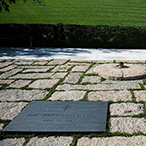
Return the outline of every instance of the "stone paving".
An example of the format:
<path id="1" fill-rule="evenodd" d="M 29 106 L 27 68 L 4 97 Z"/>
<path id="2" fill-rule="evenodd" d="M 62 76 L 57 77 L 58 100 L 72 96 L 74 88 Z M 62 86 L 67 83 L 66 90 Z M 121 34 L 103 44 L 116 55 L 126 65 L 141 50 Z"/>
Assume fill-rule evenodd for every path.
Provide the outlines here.
<path id="1" fill-rule="evenodd" d="M 108 145 L 112 146 L 117 145 L 117 146 L 124 145 L 131 145 L 146 146 L 146 112 L 145 108 L 146 96 L 146 86 L 143 81 L 143 79 L 137 80 L 120 81 L 105 80 L 99 76 L 95 75 L 92 71 L 94 67 L 99 65 L 103 63 L 113 64 L 113 62 L 103 61 L 73 61 L 64 59 L 42 60 L 22 60 L 1 60 L 0 63 L 0 130 L 2 130 L 7 122 L 7 120 L 11 120 L 16 117 L 21 110 L 28 105 L 30 101 L 35 100 L 39 100 L 54 101 L 58 100 L 65 101 L 65 100 L 72 101 L 109 101 L 109 116 L 107 130 L 108 134 L 102 137 L 98 135 L 92 135 L 92 138 L 89 138 L 90 134 L 85 136 L 83 135 L 79 137 L 75 135 L 67 136 L 62 135 L 58 136 L 33 136 L 27 139 L 25 135 L 19 136 L 18 135 L 6 137 L 1 136 L 0 146 L 6 145 L 10 146 L 14 145 L 25 146 L 49 145 L 51 146 L 55 145 L 66 146 L 72 145 L 83 146 L 97 145 L 101 146 Z M 133 63 L 138 61 L 132 61 L 128 63 Z"/>

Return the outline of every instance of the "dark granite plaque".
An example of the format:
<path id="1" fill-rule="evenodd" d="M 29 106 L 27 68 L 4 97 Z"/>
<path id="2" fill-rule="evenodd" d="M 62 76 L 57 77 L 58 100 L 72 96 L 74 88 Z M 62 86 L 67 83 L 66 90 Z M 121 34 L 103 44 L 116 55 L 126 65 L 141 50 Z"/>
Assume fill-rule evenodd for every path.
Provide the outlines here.
<path id="1" fill-rule="evenodd" d="M 104 132 L 106 129 L 107 112 L 108 106 L 108 102 L 101 102 L 75 101 L 32 101 L 12 122 L 3 129 L 3 132 L 25 132 L 29 133 L 33 132 L 44 133 L 65 133 L 70 132 L 68 133 L 77 132 Z"/>

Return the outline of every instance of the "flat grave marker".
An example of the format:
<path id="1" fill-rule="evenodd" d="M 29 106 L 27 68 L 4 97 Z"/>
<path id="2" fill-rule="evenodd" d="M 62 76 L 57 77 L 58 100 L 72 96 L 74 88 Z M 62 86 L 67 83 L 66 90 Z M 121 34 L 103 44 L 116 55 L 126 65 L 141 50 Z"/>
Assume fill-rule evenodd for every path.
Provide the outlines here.
<path id="1" fill-rule="evenodd" d="M 93 101 L 94 102 L 82 101 L 32 101 L 23 111 L 10 122 L 10 124 L 6 126 L 3 130 L 3 132 L 28 133 L 80 133 L 85 132 L 83 133 L 100 132 L 105 132 L 106 130 L 107 111 L 108 109 L 108 102 L 100 102 L 102 101 L 97 102 Z"/>

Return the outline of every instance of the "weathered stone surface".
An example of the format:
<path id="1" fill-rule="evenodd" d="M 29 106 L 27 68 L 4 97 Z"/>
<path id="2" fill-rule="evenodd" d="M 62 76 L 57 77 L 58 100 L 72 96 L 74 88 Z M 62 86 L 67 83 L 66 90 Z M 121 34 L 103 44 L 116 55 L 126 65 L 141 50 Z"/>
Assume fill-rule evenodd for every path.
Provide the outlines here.
<path id="1" fill-rule="evenodd" d="M 25 139 L 23 138 L 18 138 L 20 139 L 15 138 L 13 139 L 10 138 L 6 139 L 0 141 L 0 146 L 22 146 L 25 141 Z"/>
<path id="2" fill-rule="evenodd" d="M 136 101 L 139 101 L 137 102 L 142 101 L 146 101 L 146 90 L 141 90 L 139 91 L 133 91 L 136 98 Z"/>
<path id="3" fill-rule="evenodd" d="M 15 64 L 20 65 L 30 65 L 34 62 L 30 61 L 18 61 L 20 62 L 15 62 Z"/>
<path id="4" fill-rule="evenodd" d="M 6 78 L 15 74 L 23 70 L 21 69 L 15 69 L 11 70 L 0 75 L 0 77 L 1 79 Z"/>
<path id="5" fill-rule="evenodd" d="M 102 64 L 104 65 L 100 65 L 96 67 L 93 69 L 93 73 L 96 73 L 101 76 L 105 78 L 110 80 L 115 79 L 113 80 L 121 79 L 125 80 L 132 79 L 137 79 L 142 77 L 146 77 L 146 66 L 142 65 L 128 64 L 124 66 L 127 66 L 127 69 L 126 67 L 124 68 L 118 68 L 115 66 L 119 64 Z"/>
<path id="6" fill-rule="evenodd" d="M 113 137 L 109 137 L 93 138 L 91 139 L 87 137 L 83 137 L 78 140 L 77 145 L 78 146 L 123 146 L 121 145 L 126 146 L 145 146 L 146 136 L 136 136 L 128 137 L 117 136 Z"/>
<path id="7" fill-rule="evenodd" d="M 57 66 L 52 70 L 50 70 L 54 72 L 59 71 L 69 71 L 67 70 L 73 66 L 63 65 L 59 65 Z"/>
<path id="8" fill-rule="evenodd" d="M 45 72 L 49 69 L 27 69 L 22 72 Z"/>
<path id="9" fill-rule="evenodd" d="M 72 100 L 77 101 L 81 99 L 83 99 L 84 95 L 85 95 L 86 91 L 68 91 L 60 92 L 56 91 L 56 92 L 52 94 L 52 96 L 48 99 L 51 100 L 49 99 L 54 100 Z"/>
<path id="10" fill-rule="evenodd" d="M 97 83 L 101 82 L 101 77 L 97 76 L 84 76 L 83 80 L 82 78 L 82 83 L 88 82 L 91 83 Z"/>
<path id="11" fill-rule="evenodd" d="M 131 84 L 139 84 L 139 83 L 143 84 L 143 80 L 136 80 L 122 81 L 114 81 L 110 80 L 106 80 L 101 82 L 103 84 L 121 84 L 119 85 L 123 84 L 124 86 L 128 85 L 129 86 Z"/>
<path id="12" fill-rule="evenodd" d="M 111 123 L 110 130 L 112 132 L 116 132 L 116 131 L 128 133 L 132 134 L 134 132 L 138 133 L 136 132 L 140 131 L 144 133 L 146 133 L 146 119 L 142 118 L 138 118 L 126 117 L 118 117 L 116 118 L 111 118 L 110 123 Z"/>
<path id="13" fill-rule="evenodd" d="M 13 82 L 15 80 L 0 80 L 0 84 L 9 84 Z"/>
<path id="14" fill-rule="evenodd" d="M 47 138 L 46 137 L 42 138 L 35 137 L 30 139 L 29 144 L 28 142 L 26 146 L 44 146 L 42 145 L 51 146 L 70 146 L 70 145 L 72 142 L 73 138 L 71 137 L 62 137 L 64 136 L 56 137 L 51 136 Z"/>
<path id="15" fill-rule="evenodd" d="M 10 87 L 19 88 L 23 87 L 27 85 L 32 81 L 30 80 L 18 80 L 13 83 L 8 86 Z"/>
<path id="16" fill-rule="evenodd" d="M 0 68 L 2 68 L 11 64 L 13 63 L 11 62 L 0 62 Z"/>
<path id="17" fill-rule="evenodd" d="M 93 74 L 93 68 L 94 68 L 98 65 L 96 64 L 92 66 L 86 73 L 87 74 Z"/>
<path id="18" fill-rule="evenodd" d="M 62 64 L 63 64 L 68 61 L 65 59 L 53 59 L 52 61 L 47 64 L 49 65 Z"/>
<path id="19" fill-rule="evenodd" d="M 132 115 L 130 116 L 136 115 L 140 113 L 144 113 L 143 108 L 143 104 L 128 103 L 113 103 L 115 104 L 111 104 L 110 107 L 110 113 L 113 117 L 113 115 L 119 116 L 123 116 Z"/>
<path id="20" fill-rule="evenodd" d="M 15 101 L 26 100 L 30 101 L 32 100 L 43 99 L 48 93 L 47 91 L 39 90 L 28 90 L 12 89 L 7 89 L 5 90 L 0 90 L 0 101 Z"/>
<path id="21" fill-rule="evenodd" d="M 70 73 L 65 79 L 63 82 L 73 83 L 77 83 L 82 74 L 83 73 Z"/>
<path id="22" fill-rule="evenodd" d="M 67 65 L 76 65 L 89 66 L 91 65 L 91 63 L 79 62 L 68 62 Z"/>
<path id="23" fill-rule="evenodd" d="M 138 89 L 140 88 L 139 84 L 135 84 L 135 83 L 125 85 L 120 83 L 118 84 L 100 84 L 92 85 L 94 84 L 82 85 L 72 85 L 66 84 L 62 85 L 58 85 L 56 89 L 59 90 L 70 90 L 74 89 L 89 90 L 103 90 L 101 91 L 108 90 L 113 90 L 117 89 L 119 90 L 134 89 Z"/>
<path id="24" fill-rule="evenodd" d="M 10 66 L 0 69 L 0 72 L 2 72 L 10 70 L 16 67 L 16 65 L 10 65 Z"/>
<path id="25" fill-rule="evenodd" d="M 62 73 L 58 72 L 59 73 L 56 73 L 52 76 L 50 77 L 54 79 L 57 78 L 63 78 L 67 75 L 67 71 L 66 73 Z"/>
<path id="26" fill-rule="evenodd" d="M 0 115 L 0 119 L 7 120 L 7 119 L 12 120 L 16 115 L 17 117 L 18 113 L 20 113 L 22 109 L 23 108 L 29 103 L 26 102 L 1 102 L 0 105 L 0 112 L 1 110 Z"/>
<path id="27" fill-rule="evenodd" d="M 54 67 L 55 66 L 18 66 L 17 68 L 30 69 L 47 69 L 48 70 Z"/>
<path id="28" fill-rule="evenodd" d="M 115 102 L 118 101 L 130 101 L 132 100 L 131 97 L 132 96 L 130 91 L 126 90 L 122 91 L 103 91 L 89 92 L 88 96 L 88 100 L 93 101 L 101 100 L 102 101 L 110 101 L 110 100 Z"/>
<path id="29" fill-rule="evenodd" d="M 27 73 L 25 74 L 18 74 L 14 76 L 13 76 L 9 78 L 15 79 L 19 79 L 17 78 L 23 79 L 27 78 L 25 79 L 31 79 L 44 78 L 48 78 L 54 73 Z"/>
<path id="30" fill-rule="evenodd" d="M 28 86 L 31 88 L 42 88 L 40 89 L 50 88 L 54 86 L 59 80 L 60 79 L 44 79 L 40 80 L 37 80 L 33 82 L 33 83 Z"/>
<path id="31" fill-rule="evenodd" d="M 4 125 L 3 123 L 0 123 L 0 130 L 2 130 Z"/>
<path id="32" fill-rule="evenodd" d="M 72 71 L 82 71 L 82 72 L 86 71 L 89 67 L 90 66 L 85 66 L 81 65 L 83 66 L 77 66 L 73 67 Z"/>
<path id="33" fill-rule="evenodd" d="M 43 65 L 47 63 L 49 61 L 38 61 L 33 64 L 35 65 Z"/>

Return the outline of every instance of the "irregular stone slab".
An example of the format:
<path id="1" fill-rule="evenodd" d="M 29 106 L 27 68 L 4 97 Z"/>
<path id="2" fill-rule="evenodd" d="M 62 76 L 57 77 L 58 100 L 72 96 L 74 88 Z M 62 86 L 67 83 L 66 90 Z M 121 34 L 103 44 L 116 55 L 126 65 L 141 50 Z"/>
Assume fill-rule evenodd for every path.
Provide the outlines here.
<path id="1" fill-rule="evenodd" d="M 111 123 L 110 130 L 112 132 L 116 132 L 116 131 L 128 133 L 132 134 L 134 132 L 138 133 L 136 132 L 140 131 L 144 133 L 146 133 L 146 119 L 142 118 L 138 118 L 126 117 L 118 117 L 116 118 L 111 118 L 110 123 Z"/>
<path id="2" fill-rule="evenodd" d="M 93 138 L 91 139 L 87 137 L 83 137 L 78 140 L 77 145 L 78 146 L 123 146 L 121 145 L 126 146 L 145 146 L 146 136 L 136 136 L 128 137 L 116 136 L 114 137 L 107 137 L 97 138 Z"/>
<path id="3" fill-rule="evenodd" d="M 68 74 L 63 82 L 66 83 L 64 82 L 73 83 L 77 83 L 82 74 L 83 73 L 71 73 L 69 74 Z"/>
<path id="4" fill-rule="evenodd" d="M 14 79 L 19 79 L 17 78 L 24 79 L 33 79 L 44 78 L 48 78 L 54 73 L 28 73 L 24 74 L 18 74 L 9 78 Z"/>
<path id="5" fill-rule="evenodd" d="M 142 65 L 130 64 L 124 65 L 127 67 L 123 68 L 117 68 L 115 64 L 103 64 L 98 66 L 93 69 L 93 73 L 95 73 L 107 79 L 112 80 L 122 79 L 125 80 L 137 79 L 146 77 L 146 66 Z"/>
<path id="6" fill-rule="evenodd" d="M 0 102 L 0 112 L 1 110 L 0 115 L 0 119 L 7 120 L 7 119 L 11 120 L 19 114 L 17 113 L 20 113 L 23 108 L 29 103 L 27 102 Z"/>
<path id="7" fill-rule="evenodd" d="M 79 71 L 83 72 L 87 70 L 89 67 L 90 66 L 85 66 L 81 65 L 83 66 L 77 66 L 73 67 L 72 71 Z"/>
<path id="8" fill-rule="evenodd" d="M 139 89 L 140 88 L 139 84 L 134 84 L 134 83 L 132 84 L 126 84 L 128 85 L 120 84 L 98 84 L 94 85 L 90 84 L 84 85 L 72 85 L 68 84 L 58 85 L 56 89 L 59 90 L 70 90 L 74 89 L 73 90 L 77 89 L 82 90 L 99 90 L 103 91 L 108 90 L 113 90 L 117 89 L 120 90 L 133 89 L 131 88 L 135 89 Z"/>
<path id="9" fill-rule="evenodd" d="M 0 123 L 0 130 L 2 130 L 4 125 L 3 123 Z"/>
<path id="10" fill-rule="evenodd" d="M 0 69 L 0 72 L 4 72 L 15 68 L 17 66 L 15 65 L 10 65 L 10 66 Z"/>
<path id="11" fill-rule="evenodd" d="M 54 79 L 57 78 L 63 78 L 67 75 L 67 71 L 66 73 L 62 73 L 58 72 L 59 73 L 56 73 L 52 76 L 50 77 Z"/>
<path id="12" fill-rule="evenodd" d="M 93 68 L 94 68 L 98 65 L 96 64 L 92 66 L 86 73 L 87 74 L 93 74 Z"/>
<path id="13" fill-rule="evenodd" d="M 47 69 L 48 70 L 54 67 L 55 66 L 18 66 L 17 68 L 30 69 Z"/>
<path id="14" fill-rule="evenodd" d="M 41 133 L 72 133 L 76 132 L 77 133 L 86 132 L 90 133 L 95 132 L 105 132 L 106 130 L 106 122 L 107 116 L 108 102 L 97 102 L 77 101 L 79 102 L 71 101 L 33 101 L 16 117 L 15 117 L 13 121 L 3 129 L 3 132 L 16 132 Z"/>
<path id="15" fill-rule="evenodd" d="M 56 91 L 56 92 L 52 94 L 52 96 L 48 99 L 51 100 L 49 99 L 54 100 L 72 100 L 77 101 L 81 99 L 83 99 L 84 95 L 85 95 L 86 91 L 68 91 L 60 92 Z"/>
<path id="16" fill-rule="evenodd" d="M 15 62 L 15 64 L 20 65 L 30 65 L 34 62 L 30 61 L 18 61 L 20 62 Z"/>
<path id="17" fill-rule="evenodd" d="M 68 61 L 65 59 L 53 59 L 52 61 L 47 64 L 50 65 L 54 65 L 59 64 L 63 64 Z"/>
<path id="18" fill-rule="evenodd" d="M 113 117 L 113 115 L 119 116 L 123 116 L 132 115 L 130 116 L 136 115 L 142 113 L 144 113 L 143 108 L 144 105 L 142 104 L 128 103 L 113 103 L 115 104 L 111 104 L 110 107 L 110 113 Z"/>
<path id="19" fill-rule="evenodd" d="M 70 145 L 72 142 L 73 138 L 71 137 L 59 136 L 61 137 L 54 137 L 53 136 L 46 138 L 47 137 L 41 138 L 35 137 L 30 139 L 30 140 L 27 144 L 26 146 L 34 146 L 32 145 L 37 146 L 44 146 L 42 145 L 50 146 L 48 145 L 53 146 L 70 146 Z"/>
<path id="20" fill-rule="evenodd" d="M 101 100 L 102 101 L 115 101 L 113 102 L 122 101 L 130 101 L 132 100 L 131 96 L 132 96 L 130 91 L 126 90 L 122 90 L 124 91 L 103 91 L 89 92 L 88 96 L 88 100 L 93 101 Z"/>
<path id="21" fill-rule="evenodd" d="M 5 139 L 0 141 L 0 146 L 22 146 L 25 141 L 25 139 L 23 138 L 18 138 L 20 139 L 14 138 L 15 139 L 9 138 Z"/>
<path id="22" fill-rule="evenodd" d="M 12 70 L 11 70 L 0 75 L 0 78 L 3 79 L 11 76 L 23 70 L 21 69 L 14 69 Z"/>
<path id="23" fill-rule="evenodd" d="M 33 64 L 35 65 L 43 65 L 47 63 L 49 61 L 38 61 Z"/>
<path id="24" fill-rule="evenodd" d="M 15 80 L 0 80 L 0 84 L 9 84 L 13 82 Z"/>
<path id="25" fill-rule="evenodd" d="M 141 90 L 139 91 L 133 91 L 136 98 L 136 101 L 139 101 L 137 102 L 142 101 L 146 101 L 146 90 Z"/>
<path id="26" fill-rule="evenodd" d="M 101 82 L 101 77 L 97 76 L 84 76 L 84 78 L 83 78 L 81 83 L 87 83 L 85 82 L 93 83 L 97 83 Z"/>
<path id="27" fill-rule="evenodd" d="M 75 65 L 88 66 L 92 65 L 90 64 L 92 63 L 79 62 L 68 62 L 67 65 L 73 65 L 71 66 Z"/>
<path id="28" fill-rule="evenodd" d="M 49 69 L 27 69 L 22 72 L 45 72 Z"/>
<path id="29" fill-rule="evenodd" d="M 26 100 L 30 101 L 32 100 L 43 99 L 48 93 L 47 91 L 43 90 L 28 90 L 12 89 L 7 89 L 5 90 L 0 90 L 0 101 L 15 101 Z"/>
<path id="30" fill-rule="evenodd" d="M 30 80 L 18 80 L 13 83 L 8 86 L 10 87 L 19 88 L 23 87 L 27 85 L 32 81 Z"/>
<path id="31" fill-rule="evenodd" d="M 135 84 L 139 84 L 139 83 L 143 84 L 143 80 L 138 80 L 124 81 L 114 81 L 110 80 L 106 80 L 101 82 L 103 84 L 122 84 L 126 86 L 126 85 Z"/>
<path id="32" fill-rule="evenodd" d="M 0 68 L 2 68 L 11 64 L 13 63 L 11 62 L 0 62 Z"/>
<path id="33" fill-rule="evenodd" d="M 33 83 L 28 86 L 31 88 L 38 88 L 42 89 L 49 88 L 53 87 L 58 81 L 59 83 L 59 79 L 43 79 L 41 80 L 37 80 L 33 82 Z"/>
<path id="34" fill-rule="evenodd" d="M 59 71 L 69 71 L 67 70 L 73 66 L 63 65 L 59 65 L 57 66 L 52 70 L 50 70 L 54 72 Z"/>

